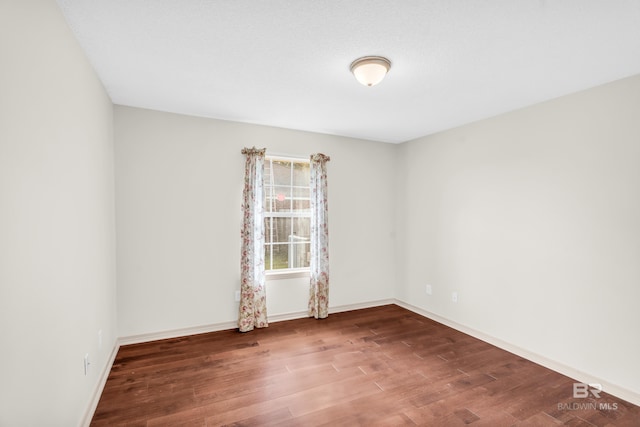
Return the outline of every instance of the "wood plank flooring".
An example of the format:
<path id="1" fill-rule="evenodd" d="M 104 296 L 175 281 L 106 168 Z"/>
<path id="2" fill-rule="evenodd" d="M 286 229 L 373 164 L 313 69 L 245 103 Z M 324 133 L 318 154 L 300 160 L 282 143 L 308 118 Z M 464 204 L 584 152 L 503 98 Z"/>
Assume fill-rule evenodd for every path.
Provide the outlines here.
<path id="1" fill-rule="evenodd" d="M 223 331 L 120 347 L 92 421 L 92 426 L 418 426 L 640 426 L 640 407 L 602 393 L 600 398 L 572 398 L 574 380 L 397 306 L 386 306 L 334 314 L 323 320 L 305 319 L 274 323 L 270 327 L 243 334 L 236 331 Z"/>

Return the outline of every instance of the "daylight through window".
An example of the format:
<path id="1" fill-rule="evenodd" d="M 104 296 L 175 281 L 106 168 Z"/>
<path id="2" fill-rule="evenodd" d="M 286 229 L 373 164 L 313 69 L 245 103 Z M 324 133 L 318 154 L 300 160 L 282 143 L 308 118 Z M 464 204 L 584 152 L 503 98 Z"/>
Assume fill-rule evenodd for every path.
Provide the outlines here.
<path id="1" fill-rule="evenodd" d="M 310 223 L 311 219 L 310 202 L 310 178 L 309 161 L 297 159 L 291 159 L 266 156 L 264 177 L 265 237 L 265 270 L 275 270 L 308 268 L 310 263 Z"/>

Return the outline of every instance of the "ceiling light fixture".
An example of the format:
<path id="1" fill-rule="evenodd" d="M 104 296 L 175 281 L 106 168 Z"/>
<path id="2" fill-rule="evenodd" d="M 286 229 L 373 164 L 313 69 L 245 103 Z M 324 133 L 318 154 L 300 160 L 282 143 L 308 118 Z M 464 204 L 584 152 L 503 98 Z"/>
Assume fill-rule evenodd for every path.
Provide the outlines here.
<path id="1" fill-rule="evenodd" d="M 362 84 L 366 86 L 373 86 L 381 82 L 391 67 L 391 62 L 386 58 L 378 56 L 367 56 L 356 59 L 351 63 L 350 68 L 356 79 Z"/>

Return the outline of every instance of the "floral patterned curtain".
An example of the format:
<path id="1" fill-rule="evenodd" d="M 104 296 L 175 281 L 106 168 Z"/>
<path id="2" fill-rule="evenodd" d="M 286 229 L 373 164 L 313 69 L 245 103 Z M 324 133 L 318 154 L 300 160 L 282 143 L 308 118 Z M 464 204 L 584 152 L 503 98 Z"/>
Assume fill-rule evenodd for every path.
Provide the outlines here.
<path id="1" fill-rule="evenodd" d="M 242 207 L 243 215 L 241 261 L 241 297 L 240 301 L 238 325 L 240 332 L 246 332 L 254 329 L 268 326 L 266 307 L 264 261 L 263 177 L 264 171 L 265 149 L 258 149 L 254 147 L 250 149 L 244 148 L 241 153 L 245 155 L 245 175 Z"/>
<path id="2" fill-rule="evenodd" d="M 308 309 L 309 316 L 319 319 L 328 317 L 329 283 L 328 225 L 327 180 L 326 163 L 331 159 L 322 153 L 311 154 L 310 161 L 311 221 L 311 230 L 310 293 Z"/>

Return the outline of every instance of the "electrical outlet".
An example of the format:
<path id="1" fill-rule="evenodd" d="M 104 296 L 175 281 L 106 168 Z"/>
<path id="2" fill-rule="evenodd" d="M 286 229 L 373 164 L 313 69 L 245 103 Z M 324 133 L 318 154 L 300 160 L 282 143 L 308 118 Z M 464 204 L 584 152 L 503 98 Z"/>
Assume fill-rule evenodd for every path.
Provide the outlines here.
<path id="1" fill-rule="evenodd" d="M 241 295 L 239 290 L 235 291 L 235 301 L 238 302 L 240 301 L 240 297 Z"/>
<path id="2" fill-rule="evenodd" d="M 98 349 L 101 350 L 102 348 L 102 332 L 101 328 L 98 332 Z"/>
<path id="3" fill-rule="evenodd" d="M 432 295 L 432 286 L 428 284 L 426 286 L 426 294 L 428 295 Z"/>
<path id="4" fill-rule="evenodd" d="M 457 303 L 458 301 L 458 293 L 456 292 L 452 292 L 452 302 Z"/>

